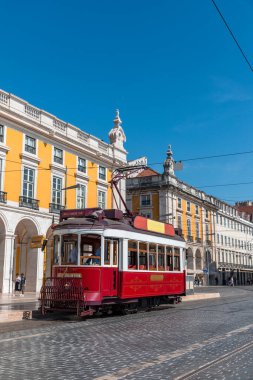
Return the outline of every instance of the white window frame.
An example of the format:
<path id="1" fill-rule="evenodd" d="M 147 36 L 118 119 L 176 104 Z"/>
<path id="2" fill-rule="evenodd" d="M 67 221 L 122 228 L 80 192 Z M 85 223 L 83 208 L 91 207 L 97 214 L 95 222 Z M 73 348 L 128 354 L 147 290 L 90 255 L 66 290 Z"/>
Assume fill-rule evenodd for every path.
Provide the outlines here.
<path id="1" fill-rule="evenodd" d="M 87 200 L 87 186 L 85 184 L 81 183 L 79 183 L 80 187 L 76 189 L 76 208 L 79 209 L 86 208 Z M 84 203 L 83 207 L 78 207 L 78 200 L 83 198 L 78 194 L 79 192 L 81 187 L 83 187 L 85 189 L 84 192 L 85 193 L 84 196 Z"/>
<path id="2" fill-rule="evenodd" d="M 63 189 L 64 185 L 64 177 L 63 177 L 60 175 L 53 173 L 52 172 L 51 182 L 52 186 L 51 184 L 51 203 L 57 205 L 61 205 L 62 207 L 63 203 L 64 195 L 62 191 L 63 190 L 60 190 L 61 202 L 59 203 L 53 202 L 53 178 L 55 177 L 59 179 L 61 179 L 62 187 Z"/>
<path id="3" fill-rule="evenodd" d="M 64 150 L 56 146 L 51 147 L 53 148 L 52 151 L 52 162 L 55 166 L 56 165 L 64 166 L 64 160 L 65 162 L 64 157 L 65 159 L 64 154 Z M 53 159 L 56 157 L 55 154 L 55 149 L 59 151 L 62 151 L 62 163 L 57 162 Z"/>
<path id="4" fill-rule="evenodd" d="M 87 174 L 87 160 L 85 158 L 78 156 L 77 159 L 77 170 L 78 172 L 83 174 Z M 79 165 L 79 160 L 84 160 L 85 162 L 84 171 L 79 169 L 79 167 L 81 167 L 80 163 Z"/>
<path id="5" fill-rule="evenodd" d="M 1 141 L 0 139 L 0 144 L 5 144 L 6 140 L 6 129 L 4 124 L 0 123 L 0 128 L 2 128 L 3 132 L 3 140 Z"/>
<path id="6" fill-rule="evenodd" d="M 98 179 L 99 181 L 103 181 L 106 182 L 107 180 L 107 168 L 105 166 L 99 165 L 98 166 Z M 100 168 L 106 169 L 105 170 L 105 178 L 100 178 Z"/>
<path id="7" fill-rule="evenodd" d="M 107 193 L 104 189 L 98 188 L 97 191 L 97 201 L 98 207 L 101 207 L 102 209 L 106 209 L 107 201 Z M 105 206 L 104 208 L 100 206 L 99 205 L 100 201 L 99 203 L 99 194 L 100 192 L 105 194 Z"/>
<path id="8" fill-rule="evenodd" d="M 36 156 L 37 154 L 37 139 L 27 134 L 25 134 L 24 139 L 24 147 L 23 151 L 26 153 L 31 154 Z M 33 140 L 34 142 L 34 146 L 32 146 L 28 144 L 27 143 L 27 139 Z M 31 152 L 28 150 L 26 150 L 26 146 L 30 147 L 28 148 L 32 148 L 36 151 L 35 152 Z"/>
<path id="9" fill-rule="evenodd" d="M 34 167 L 29 167 L 28 165 L 24 165 L 22 173 L 22 181 L 21 196 L 24 197 L 32 199 L 36 199 L 36 171 Z M 25 171 L 26 169 L 29 170 L 33 171 L 33 195 L 31 196 L 26 194 L 25 196 L 24 192 L 24 186 L 25 180 L 24 182 Z M 28 183 L 30 183 L 29 181 Z"/>
<path id="10" fill-rule="evenodd" d="M 148 207 L 152 206 L 152 198 L 150 193 L 146 193 L 148 194 L 141 194 L 140 197 L 140 203 L 141 207 Z M 142 197 L 149 197 L 149 203 L 147 203 L 143 204 L 142 201 Z"/>

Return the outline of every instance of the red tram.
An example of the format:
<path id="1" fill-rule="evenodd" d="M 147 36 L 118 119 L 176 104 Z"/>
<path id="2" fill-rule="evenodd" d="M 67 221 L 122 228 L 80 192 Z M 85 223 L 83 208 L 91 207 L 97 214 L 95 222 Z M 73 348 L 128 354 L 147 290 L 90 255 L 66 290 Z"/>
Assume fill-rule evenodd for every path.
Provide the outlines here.
<path id="1" fill-rule="evenodd" d="M 96 312 L 110 313 L 116 310 L 126 311 L 141 308 L 147 309 L 162 304 L 179 302 L 186 291 L 184 263 L 185 243 L 182 237 L 177 235 L 172 225 L 158 222 L 139 216 L 131 218 L 119 210 L 85 209 L 81 210 L 62 210 L 60 214 L 60 222 L 54 229 L 54 255 L 53 276 L 41 290 L 41 305 L 43 314 L 49 309 L 67 309 L 72 307 L 76 308 L 79 315 L 91 315 Z"/>

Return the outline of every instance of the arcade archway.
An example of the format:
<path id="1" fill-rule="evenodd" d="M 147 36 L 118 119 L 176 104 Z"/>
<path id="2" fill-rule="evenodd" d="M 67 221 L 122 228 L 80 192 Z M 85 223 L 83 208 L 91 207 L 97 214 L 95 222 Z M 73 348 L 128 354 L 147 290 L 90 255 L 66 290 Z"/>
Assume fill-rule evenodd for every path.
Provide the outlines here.
<path id="1" fill-rule="evenodd" d="M 13 266 L 13 279 L 15 279 L 17 273 L 24 273 L 26 278 L 26 291 L 34 292 L 39 291 L 40 283 L 42 279 L 43 271 L 43 257 L 39 252 L 38 248 L 33 248 L 31 244 L 31 239 L 38 235 L 38 230 L 35 224 L 32 220 L 28 219 L 22 219 L 17 225 L 15 231 L 14 259 Z"/>
<path id="2" fill-rule="evenodd" d="M 193 252 L 191 248 L 187 248 L 187 268 L 189 271 L 193 271 L 194 269 L 194 263 Z"/>
<path id="3" fill-rule="evenodd" d="M 203 268 L 202 262 L 201 251 L 198 249 L 197 249 L 195 254 L 196 266 L 196 270 L 202 270 Z"/>
<path id="4" fill-rule="evenodd" d="M 5 252 L 5 244 L 6 232 L 5 225 L 2 219 L 0 217 L 0 291 L 2 291 L 3 283 L 3 272 L 4 268 Z"/>

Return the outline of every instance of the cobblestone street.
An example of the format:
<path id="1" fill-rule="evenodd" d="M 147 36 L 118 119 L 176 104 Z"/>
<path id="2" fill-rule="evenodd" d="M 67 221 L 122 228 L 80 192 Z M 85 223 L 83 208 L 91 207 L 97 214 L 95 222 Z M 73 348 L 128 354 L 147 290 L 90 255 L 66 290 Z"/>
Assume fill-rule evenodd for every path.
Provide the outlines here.
<path id="1" fill-rule="evenodd" d="M 9 379 L 94 379 L 104 380 L 123 379 L 232 379 L 253 380 L 253 323 L 252 319 L 253 299 L 253 288 L 243 289 L 237 288 L 227 290 L 229 296 L 211 300 L 189 302 L 164 309 L 123 316 L 117 316 L 102 318 L 92 318 L 79 322 L 68 320 L 59 320 L 43 321 L 39 320 L 25 321 L 6 326 L 1 326 L 0 340 L 1 344 L 0 367 L 0 378 Z"/>

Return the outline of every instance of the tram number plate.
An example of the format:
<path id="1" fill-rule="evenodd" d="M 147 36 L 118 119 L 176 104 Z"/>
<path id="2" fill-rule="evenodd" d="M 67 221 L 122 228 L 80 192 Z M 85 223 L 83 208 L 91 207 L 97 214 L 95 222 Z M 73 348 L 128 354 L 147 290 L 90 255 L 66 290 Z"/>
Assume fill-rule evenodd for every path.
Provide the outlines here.
<path id="1" fill-rule="evenodd" d="M 164 279 L 164 275 L 151 275 L 150 278 L 151 281 L 163 281 Z"/>
<path id="2" fill-rule="evenodd" d="M 71 278 L 81 278 L 81 273 L 58 273 L 57 276 L 58 278 L 62 278 L 66 277 Z"/>

